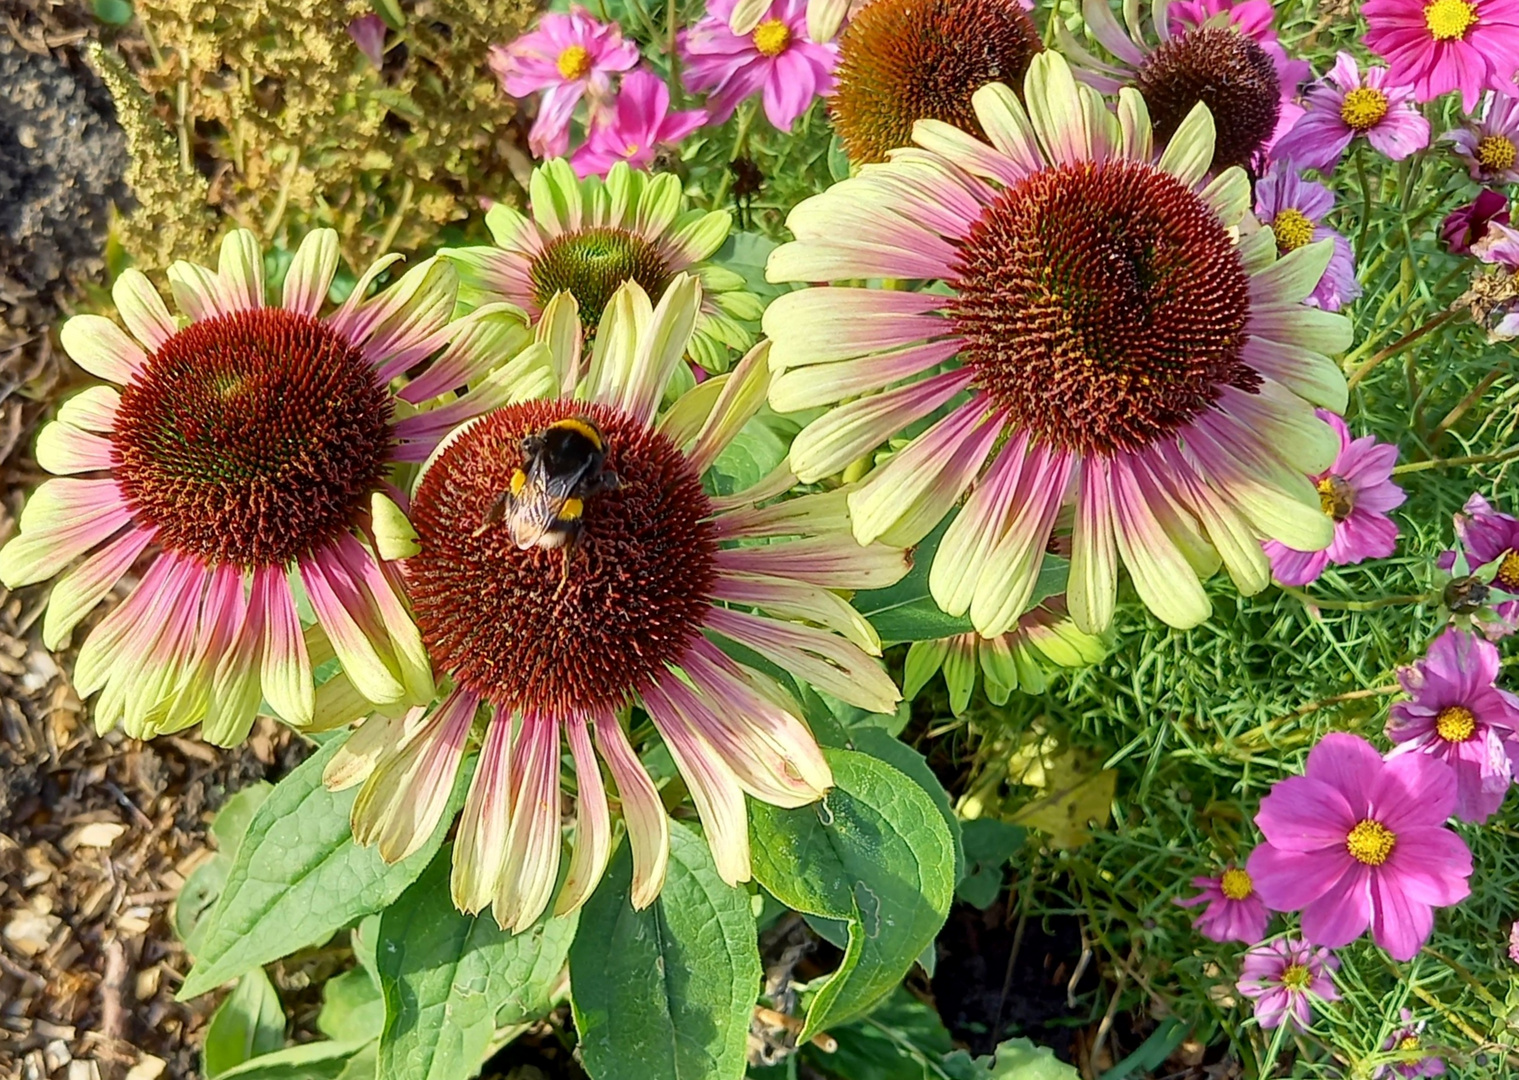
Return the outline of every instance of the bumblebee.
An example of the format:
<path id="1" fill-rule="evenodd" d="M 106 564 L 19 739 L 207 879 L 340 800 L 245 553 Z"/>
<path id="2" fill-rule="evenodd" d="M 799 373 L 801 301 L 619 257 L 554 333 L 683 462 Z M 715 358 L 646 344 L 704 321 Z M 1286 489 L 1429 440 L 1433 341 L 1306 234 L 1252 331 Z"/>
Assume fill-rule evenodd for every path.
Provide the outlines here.
<path id="1" fill-rule="evenodd" d="M 517 547 L 524 550 L 537 546 L 550 550 L 571 545 L 579 534 L 587 498 L 619 487 L 618 475 L 605 467 L 607 441 L 598 427 L 586 418 L 574 417 L 560 420 L 524 437 L 521 443 L 522 464 L 512 475 L 509 488 L 501 492 L 489 507 L 475 535 L 479 535 L 504 518 Z"/>

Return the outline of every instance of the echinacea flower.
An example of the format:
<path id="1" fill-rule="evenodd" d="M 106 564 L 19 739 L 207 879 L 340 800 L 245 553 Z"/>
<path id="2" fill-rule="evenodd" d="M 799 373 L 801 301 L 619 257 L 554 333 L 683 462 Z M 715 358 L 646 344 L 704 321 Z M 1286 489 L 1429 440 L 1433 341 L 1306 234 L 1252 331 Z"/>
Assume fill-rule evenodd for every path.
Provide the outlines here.
<path id="1" fill-rule="evenodd" d="M 632 69 L 639 61 L 637 44 L 624 40 L 616 23 L 600 23 L 579 5 L 568 14 L 545 13 L 535 29 L 505 46 L 495 46 L 490 50 L 489 65 L 507 94 L 520 100 L 542 92 L 536 119 L 529 133 L 529 146 L 538 157 L 558 157 L 566 153 L 569 145 L 569 127 L 576 106 L 584 97 L 589 101 L 592 120 L 606 107 L 611 93 L 611 75 Z"/>
<path id="2" fill-rule="evenodd" d="M 1174 36 L 1205 25 L 1231 25 L 1261 46 L 1273 60 L 1284 90 L 1293 90 L 1309 77 L 1312 69 L 1306 60 L 1292 58 L 1286 52 L 1273 28 L 1275 12 L 1270 0 L 1175 0 L 1166 10 Z"/>
<path id="3" fill-rule="evenodd" d="M 1519 699 L 1496 686 L 1500 660 L 1497 648 L 1484 638 L 1458 628 L 1448 628 L 1430 646 L 1425 657 L 1412 666 L 1399 669 L 1398 679 L 1411 699 L 1393 704 L 1386 729 L 1387 737 L 1398 745 L 1391 756 L 1412 752 L 1428 754 L 1445 761 L 1454 771 L 1457 783 L 1456 816 L 1465 821 L 1483 822 L 1499 808 L 1514 777 L 1508 750 L 1519 737 Z"/>
<path id="4" fill-rule="evenodd" d="M 1284 104 L 1296 95 L 1296 84 L 1284 84 L 1275 59 L 1260 43 L 1227 18 L 1213 18 L 1177 33 L 1167 14 L 1167 0 L 1153 0 L 1151 27 L 1141 25 L 1138 4 L 1125 5 L 1127 29 L 1116 20 L 1108 0 L 1084 0 L 1082 9 L 1089 31 L 1113 59 L 1105 62 L 1082 47 L 1058 19 L 1055 26 L 1061 50 L 1070 57 L 1080 79 L 1104 93 L 1113 94 L 1122 87 L 1136 87 L 1143 96 L 1157 139 L 1169 142 L 1198 103 L 1205 105 L 1216 123 L 1213 167 L 1217 170 L 1249 164 L 1275 137 Z"/>
<path id="5" fill-rule="evenodd" d="M 807 0 L 806 13 L 806 35 L 812 42 L 823 43 L 831 41 L 838 32 L 851 7 L 851 0 Z M 772 0 L 736 0 L 729 15 L 729 28 L 735 35 L 751 35 L 765 18 L 771 6 Z M 859 4 L 862 0 L 854 0 L 854 4 Z"/>
<path id="6" fill-rule="evenodd" d="M 613 105 L 592 121 L 587 140 L 569 159 L 578 177 L 605 176 L 615 164 L 622 163 L 636 169 L 646 168 L 653 160 L 659 147 L 675 144 L 707 122 L 706 112 L 699 109 L 670 113 L 670 94 L 665 82 L 650 70 L 639 68 L 624 77 Z"/>
<path id="7" fill-rule="evenodd" d="M 1474 569 L 1496 564 L 1496 568 L 1489 582 L 1490 588 L 1519 597 L 1519 519 L 1495 510 L 1483 496 L 1473 492 L 1459 513 L 1454 515 L 1454 530 L 1468 566 Z"/>
<path id="8" fill-rule="evenodd" d="M 52 591 L 42 633 L 52 649 L 137 565 L 144 571 L 128 597 L 93 629 L 80 648 L 73 680 L 82 697 L 99 693 L 94 720 L 102 732 L 119 723 L 136 738 L 202 724 L 206 740 L 228 746 L 245 737 L 263 700 L 292 725 L 311 724 L 318 707 L 311 668 L 333 653 L 342 661 L 342 682 L 375 704 L 427 701 L 433 693 L 430 662 L 395 585 L 395 571 L 366 546 L 375 496 L 399 495 L 386 480 L 392 464 L 426 458 L 441 435 L 438 424 L 456 423 L 504 401 L 500 382 L 484 379 L 490 367 L 516 355 L 531 338 L 521 312 L 493 306 L 451 325 L 456 277 L 448 264 L 430 259 L 371 297 L 370 286 L 399 256 L 386 257 L 363 274 L 344 304 L 322 315 L 339 258 L 337 233 L 321 229 L 305 237 L 287 271 L 280 304 L 266 305 L 262 258 L 253 234 L 239 229 L 224 239 L 217 271 L 181 261 L 168 268 L 169 283 L 184 320 L 175 319 L 145 275 L 128 269 L 112 293 L 128 332 L 101 315 L 77 315 L 62 330 L 62 344 L 83 369 L 117 386 L 94 386 L 69 399 L 38 438 L 37 460 L 58 478 L 43 483 L 22 512 L 20 533 L 0 550 L 0 578 L 13 587 L 62 575 Z M 307 644 L 297 612 L 297 596 L 306 599 L 326 640 Z M 430 413 L 413 408 L 471 383 L 477 390 Z M 397 392 L 391 382 L 441 351 L 429 369 Z"/>
<path id="9" fill-rule="evenodd" d="M 805 32 L 807 0 L 772 0 L 751 32 L 736 34 L 728 24 L 736 0 L 711 0 L 705 13 L 682 38 L 682 57 L 686 87 L 694 93 L 711 91 L 706 105 L 714 123 L 724 122 L 743 100 L 760 93 L 766 118 L 777 130 L 788 131 L 816 99 L 833 93 L 838 51 L 834 43 L 810 41 Z"/>
<path id="10" fill-rule="evenodd" d="M 971 99 L 982 86 L 998 81 L 1019 88 L 1032 58 L 1044 49 L 1040 34 L 1026 13 L 1010 0 L 874 0 L 851 21 L 841 39 L 836 92 L 829 105 L 833 123 L 849 159 L 858 164 L 885 161 L 890 151 L 910 145 L 914 123 L 921 119 L 936 119 L 979 137 L 984 134 Z"/>
<path id="11" fill-rule="evenodd" d="M 498 202 L 485 214 L 495 245 L 442 250 L 439 254 L 457 267 L 460 277 L 460 301 L 467 305 L 504 301 L 522 308 L 536 321 L 555 294 L 564 290 L 575 298 L 586 333 L 594 333 L 611 298 L 624 283 L 635 280 L 648 295 L 661 295 L 676 274 L 692 273 L 702 281 L 704 301 L 691 344 L 692 356 L 710 372 L 727 369 L 730 349 L 742 353 L 754 340 L 739 320 L 758 321 L 763 310 L 757 297 L 745 290 L 741 275 L 707 262 L 728 239 L 732 217 L 725 211 L 704 212 L 687 207 L 679 178 L 672 174 L 649 175 L 618 162 L 604 178 L 577 179 L 568 164 L 558 159 L 536 168 L 531 179 L 528 215 Z"/>
<path id="12" fill-rule="evenodd" d="M 1332 172 L 1353 140 L 1363 136 L 1377 152 L 1397 162 L 1429 144 L 1430 124 L 1412 102 L 1412 88 L 1393 82 L 1387 68 L 1371 67 L 1363 75 L 1353 56 L 1341 51 L 1330 73 L 1305 93 L 1306 114 L 1272 147 L 1273 159 L 1288 161 L 1303 169 L 1313 168 L 1327 175 Z"/>
<path id="13" fill-rule="evenodd" d="M 1245 954 L 1236 988 L 1244 995 L 1254 1000 L 1255 1017 L 1263 1029 L 1275 1029 L 1287 1021 L 1298 1031 L 1306 1030 L 1313 1021 L 1313 1002 L 1335 1002 L 1340 997 L 1334 985 L 1332 974 L 1339 966 L 1339 961 L 1326 948 L 1316 948 L 1299 939 L 1283 938 L 1253 948 Z"/>
<path id="14" fill-rule="evenodd" d="M 1308 298 L 1308 304 L 1334 312 L 1361 295 L 1362 289 L 1357 279 L 1354 256 L 1347 238 L 1322 223 L 1334 206 L 1334 195 L 1326 186 L 1302 178 L 1290 163 L 1278 161 L 1256 184 L 1256 215 L 1275 235 L 1279 254 L 1286 254 L 1313 241 L 1331 240 L 1335 250 L 1324 273 Z"/>
<path id="15" fill-rule="evenodd" d="M 1458 802 L 1455 772 L 1442 761 L 1424 754 L 1408 754 L 1385 760 L 1361 737 L 1338 732 L 1325 735 L 1309 754 L 1304 775 L 1280 780 L 1262 801 L 1255 820 L 1267 840 L 1253 851 L 1246 866 L 1263 901 L 1275 911 L 1301 911 L 1302 934 L 1311 943 L 1334 949 L 1348 944 L 1370 928 L 1376 943 L 1399 961 L 1411 959 L 1433 931 L 1433 907 L 1455 904 L 1468 896 L 1472 859 L 1464 840 L 1445 825 Z"/>
<path id="16" fill-rule="evenodd" d="M 1345 422 L 1336 415 L 1320 410 L 1318 416 L 1337 433 L 1340 449 L 1331 467 L 1313 477 L 1322 512 L 1333 522 L 1334 538 L 1328 547 L 1314 552 L 1298 551 L 1275 541 L 1268 541 L 1264 548 L 1271 561 L 1273 578 L 1285 585 L 1300 586 L 1316 580 L 1329 565 L 1351 565 L 1373 558 L 1384 558 L 1395 552 L 1398 530 L 1388 513 L 1405 502 L 1406 494 L 1391 478 L 1398 448 L 1367 435 L 1352 440 Z"/>
<path id="17" fill-rule="evenodd" d="M 976 686 L 978 668 L 985 677 L 986 696 L 995 706 L 1005 705 L 1014 689 L 1031 695 L 1043 693 L 1052 668 L 1075 668 L 1097 663 L 1107 655 L 1108 643 L 1101 636 L 1082 632 L 1069 617 L 1063 596 L 1050 596 L 1021 616 L 1011 631 L 989 639 L 976 633 L 912 642 L 906 657 L 903 684 L 904 697 L 912 700 L 936 672 L 942 672 L 949 694 L 951 710 L 957 717 L 965 711 Z"/>
<path id="18" fill-rule="evenodd" d="M 1454 210 L 1443 221 L 1439 232 L 1450 253 L 1461 255 L 1470 254 L 1473 245 L 1485 239 L 1490 224 L 1508 225 L 1511 221 L 1508 195 L 1490 188 L 1484 188 L 1472 202 Z"/>
<path id="19" fill-rule="evenodd" d="M 992 638 L 1010 630 L 1029 605 L 1058 514 L 1074 502 L 1067 604 L 1078 628 L 1099 633 L 1112 621 L 1120 559 L 1149 609 L 1174 626 L 1196 626 L 1211 610 L 1199 579 L 1223 564 L 1242 591 L 1255 593 L 1270 581 L 1261 539 L 1278 539 L 1302 551 L 1327 547 L 1335 533 L 1308 478 L 1332 464 L 1338 442 L 1311 407 L 1342 408 L 1345 378 L 1325 353 L 1349 345 L 1349 325 L 1341 316 L 1303 306 L 1332 255 L 1332 244 L 1310 244 L 1278 259 L 1275 240 L 1249 213 L 1249 182 L 1239 169 L 1210 178 L 1212 117 L 1199 107 L 1157 158 L 1142 96 L 1125 87 L 1115 118 L 1093 88 L 1076 83 L 1063 57 L 1047 51 L 1034 59 L 1026 83 L 1027 112 L 1010 89 L 995 83 L 976 93 L 975 105 L 990 145 L 936 120 L 918 123 L 914 147 L 798 205 L 787 222 L 797 240 L 772 252 L 767 272 L 773 282 L 860 279 L 943 280 L 945 291 L 816 286 L 781 295 L 765 310 L 764 327 L 773 341 L 771 403 L 780 412 L 836 405 L 796 436 L 789 461 L 805 483 L 832 476 L 910 426 L 948 408 L 848 496 L 857 539 L 914 545 L 971 491 L 935 553 L 928 584 L 937 603 Z M 961 363 L 909 383 L 958 357 Z"/>
<path id="20" fill-rule="evenodd" d="M 1379 1065 L 1372 1074 L 1373 1080 L 1378 1080 L 1390 1072 L 1411 1080 L 1415 1078 L 1438 1076 L 1445 1074 L 1445 1065 L 1442 1059 L 1436 1055 L 1413 1056 L 1423 1049 L 1423 1034 L 1426 1027 L 1426 1021 L 1414 1022 L 1412 1012 L 1406 1008 L 1399 1011 L 1403 1027 L 1391 1035 L 1383 1045 L 1383 1051 L 1399 1051 L 1403 1056 L 1400 1060 Z"/>
<path id="21" fill-rule="evenodd" d="M 727 498 L 707 495 L 701 476 L 765 400 L 767 345 L 759 345 L 728 375 L 708 380 L 659 418 L 656 413 L 699 315 L 700 282 L 681 273 L 654 307 L 636 281 L 622 286 L 609 304 L 586 367 L 573 299 L 561 293 L 538 327 L 547 369 L 540 394 L 499 409 L 460 430 L 423 470 L 411 506 L 417 552 L 404 562 L 405 578 L 428 651 L 451 687 L 436 708 L 368 719 L 329 764 L 330 787 L 365 781 L 353 807 L 354 836 L 389 860 L 402 859 L 433 833 L 479 712 L 485 735 L 454 848 L 453 898 L 468 913 L 490 906 L 500 926 L 520 930 L 532 924 L 553 898 L 560 860 L 560 737 L 567 739 L 576 782 L 575 845 L 556 912 L 578 908 L 601 878 L 613 842 L 610 812 L 598 757 L 615 783 L 634 858 L 633 903 L 646 907 L 661 890 L 668 854 L 668 822 L 659 796 L 618 714 L 635 703 L 648 715 L 689 788 L 722 878 L 736 884 L 751 875 L 744 795 L 789 808 L 815 801 L 832 785 L 828 766 L 791 698 L 771 678 L 729 656 L 720 643 L 730 641 L 831 695 L 872 712 L 892 712 L 900 695 L 875 658 L 881 646 L 871 627 L 834 591 L 885 587 L 901 577 L 909 565 L 901 548 L 858 545 L 848 533 L 841 491 L 768 503 L 795 482 L 787 473 Z M 490 519 L 501 494 L 521 489 L 525 437 L 564 421 L 596 429 L 617 482 L 580 501 L 578 536 L 564 548 L 520 547 L 507 523 Z"/>
<path id="22" fill-rule="evenodd" d="M 1176 897 L 1173 903 L 1188 908 L 1206 904 L 1205 910 L 1194 921 L 1194 927 L 1204 936 L 1216 942 L 1237 941 L 1254 944 L 1263 938 L 1271 916 L 1267 908 L 1256 893 L 1249 872 L 1239 866 L 1228 866 L 1217 876 L 1200 876 L 1192 879 L 1192 885 L 1202 891 L 1198 895 L 1188 898 Z"/>
<path id="23" fill-rule="evenodd" d="M 1485 184 L 1519 184 L 1519 96 L 1498 95 L 1490 91 L 1485 96 L 1480 112 L 1461 127 L 1446 133 L 1442 138 L 1453 143 L 1459 155 L 1466 161 L 1471 178 Z"/>
<path id="24" fill-rule="evenodd" d="M 1368 24 L 1363 43 L 1388 61 L 1390 82 L 1400 85 L 1412 85 L 1416 100 L 1424 103 L 1452 90 L 1460 92 L 1464 111 L 1474 112 L 1480 91 L 1485 87 L 1510 96 L 1519 92 L 1513 80 L 1519 65 L 1519 0 L 1367 0 L 1360 9 Z"/>

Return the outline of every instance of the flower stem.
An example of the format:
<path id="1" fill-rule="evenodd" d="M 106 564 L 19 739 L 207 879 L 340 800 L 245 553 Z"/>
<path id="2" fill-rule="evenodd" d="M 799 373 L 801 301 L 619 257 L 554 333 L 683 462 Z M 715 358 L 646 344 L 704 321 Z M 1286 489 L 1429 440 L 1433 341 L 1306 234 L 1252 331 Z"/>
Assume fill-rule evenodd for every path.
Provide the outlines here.
<path id="1" fill-rule="evenodd" d="M 1288 586 L 1281 586 L 1282 592 L 1297 599 L 1306 606 L 1332 610 L 1359 611 L 1369 611 L 1408 604 L 1423 603 L 1437 598 L 1437 592 L 1382 597 L 1366 601 L 1322 599 L 1316 598 L 1299 588 Z"/>
<path id="2" fill-rule="evenodd" d="M 1446 311 L 1429 319 L 1388 346 L 1376 353 L 1356 368 L 1347 379 L 1348 385 L 1352 389 L 1370 373 L 1374 368 L 1455 317 L 1455 312 Z"/>

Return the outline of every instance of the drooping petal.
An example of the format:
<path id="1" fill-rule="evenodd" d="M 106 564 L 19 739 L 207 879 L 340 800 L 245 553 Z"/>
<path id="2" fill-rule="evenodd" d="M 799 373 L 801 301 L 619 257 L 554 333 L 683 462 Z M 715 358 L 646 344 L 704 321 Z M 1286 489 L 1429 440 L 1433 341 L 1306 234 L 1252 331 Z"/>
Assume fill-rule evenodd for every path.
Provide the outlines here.
<path id="1" fill-rule="evenodd" d="M 669 856 L 669 822 L 657 791 L 634 751 L 615 716 L 607 714 L 593 719 L 597 746 L 616 784 L 632 850 L 634 864 L 631 901 L 635 909 L 647 908 L 657 897 L 665 881 Z"/>

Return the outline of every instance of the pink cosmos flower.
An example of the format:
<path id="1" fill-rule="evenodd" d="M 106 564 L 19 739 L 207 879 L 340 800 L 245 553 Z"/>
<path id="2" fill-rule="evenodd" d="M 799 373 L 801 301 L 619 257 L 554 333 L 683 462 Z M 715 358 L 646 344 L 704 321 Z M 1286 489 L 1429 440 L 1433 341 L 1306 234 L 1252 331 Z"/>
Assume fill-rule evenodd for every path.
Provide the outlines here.
<path id="1" fill-rule="evenodd" d="M 1503 193 L 1490 188 L 1484 188 L 1474 201 L 1452 212 L 1445 218 L 1440 230 L 1440 235 L 1451 253 L 1461 255 L 1470 253 L 1472 246 L 1486 237 L 1491 223 L 1506 225 L 1510 222 L 1509 198 Z"/>
<path id="2" fill-rule="evenodd" d="M 1262 1029 L 1275 1029 L 1288 1020 L 1296 1030 L 1305 1030 L 1312 1023 L 1312 1000 L 1331 1002 L 1340 1000 L 1331 975 L 1339 966 L 1339 961 L 1325 948 L 1315 948 L 1300 939 L 1284 938 L 1252 948 L 1245 955 L 1237 988 L 1245 996 L 1255 1000 L 1254 1013 Z"/>
<path id="3" fill-rule="evenodd" d="M 1207 904 L 1206 910 L 1194 920 L 1194 927 L 1204 936 L 1216 942 L 1235 940 L 1251 943 L 1261 941 L 1271 914 L 1254 890 L 1253 882 L 1248 872 L 1240 867 L 1228 866 L 1216 877 L 1199 876 L 1192 879 L 1192 885 L 1202 890 L 1200 894 L 1189 898 L 1176 897 L 1173 902 L 1179 906 L 1190 907 Z"/>
<path id="4" fill-rule="evenodd" d="M 1453 143 L 1458 153 L 1467 163 L 1470 177 L 1482 183 L 1519 184 L 1519 98 L 1494 94 L 1491 90 L 1485 96 L 1480 112 L 1462 127 L 1446 133 L 1442 138 Z"/>
<path id="5" fill-rule="evenodd" d="M 700 109 L 670 113 L 670 93 L 664 82 L 650 70 L 640 67 L 625 77 L 610 115 L 593 123 L 587 142 L 569 159 L 576 173 L 582 179 L 593 174 L 605 177 L 617 162 L 625 162 L 633 168 L 646 168 L 653 160 L 659 146 L 677 143 L 707 122 L 707 113 Z"/>
<path id="6" fill-rule="evenodd" d="M 1364 40 L 1367 47 L 1387 59 L 1392 82 L 1412 85 L 1417 101 L 1429 101 L 1449 91 L 1460 90 L 1465 112 L 1472 113 L 1483 86 L 1511 96 L 1519 92 L 1513 80 L 1519 64 L 1519 0 L 1369 0 L 1360 8 L 1369 25 Z"/>
<path id="7" fill-rule="evenodd" d="M 1337 432 L 1341 449 L 1329 469 L 1314 478 L 1323 512 L 1334 521 L 1334 540 L 1325 550 L 1310 552 L 1296 551 L 1272 539 L 1264 544 L 1276 580 L 1285 585 L 1304 585 L 1317 579 L 1329 565 L 1348 565 L 1391 555 L 1396 548 L 1397 526 L 1387 514 L 1406 500 L 1406 494 L 1390 479 L 1397 454 L 1397 446 L 1378 442 L 1371 435 L 1352 440 L 1342 418 L 1321 408 L 1316 414 Z"/>
<path id="8" fill-rule="evenodd" d="M 1279 161 L 1256 183 L 1256 216 L 1275 233 L 1279 255 L 1284 255 L 1311 242 L 1329 239 L 1333 242 L 1333 253 L 1324 273 L 1307 300 L 1308 304 L 1334 312 L 1361 295 L 1362 289 L 1357 279 L 1355 261 L 1349 242 L 1344 236 L 1322 223 L 1334 206 L 1334 196 L 1326 186 L 1301 178 L 1290 163 Z"/>
<path id="9" fill-rule="evenodd" d="M 1302 911 L 1301 928 L 1307 941 L 1330 948 L 1343 947 L 1371 928 L 1375 942 L 1398 961 L 1412 959 L 1433 929 L 1433 907 L 1454 904 L 1468 896 L 1472 859 L 1464 840 L 1444 825 L 1457 805 L 1457 783 L 1454 771 L 1443 762 L 1424 754 L 1407 754 L 1385 762 L 1365 739 L 1346 733 L 1330 733 L 1309 754 L 1304 775 L 1281 780 L 1263 800 L 1255 820 L 1267 840 L 1253 851 L 1246 866 L 1265 904 L 1276 911 Z"/>
<path id="10" fill-rule="evenodd" d="M 1490 582 L 1492 588 L 1511 595 L 1519 595 L 1519 519 L 1497 511 L 1479 494 L 1474 493 L 1467 501 L 1462 510 L 1454 516 L 1454 530 L 1469 567 L 1475 569 L 1497 562 L 1498 567 Z"/>
<path id="11" fill-rule="evenodd" d="M 1390 757 L 1418 751 L 1441 759 L 1453 768 L 1457 782 L 1456 815 L 1463 820 L 1482 823 L 1499 808 L 1514 777 L 1508 751 L 1519 734 L 1519 698 L 1495 686 L 1500 660 L 1497 648 L 1484 638 L 1453 627 L 1440 634 L 1421 661 L 1398 672 L 1399 680 L 1412 699 L 1393 704 L 1385 734 L 1397 745 Z"/>
<path id="12" fill-rule="evenodd" d="M 1519 231 L 1505 225 L 1492 222 L 1481 240 L 1473 244 L 1472 251 L 1482 262 L 1502 266 L 1519 273 Z"/>
<path id="13" fill-rule="evenodd" d="M 1444 1075 L 1445 1063 L 1437 1056 L 1431 1055 L 1418 1058 L 1380 1065 L 1372 1074 L 1374 1080 L 1378 1080 L 1390 1071 L 1408 1079 Z M 1426 1021 L 1413 1022 L 1411 1010 L 1403 1009 L 1399 1012 L 1404 1026 L 1389 1037 L 1382 1047 L 1385 1052 L 1395 1050 L 1411 1053 L 1420 1049 Z"/>
<path id="14" fill-rule="evenodd" d="M 491 48 L 489 64 L 509 96 L 521 99 L 542 92 L 538 113 L 528 138 L 533 154 L 546 158 L 565 155 L 569 145 L 569 126 L 575 107 L 582 97 L 589 97 L 593 122 L 604 110 L 610 95 L 611 74 L 632 69 L 640 60 L 636 44 L 624 40 L 616 23 L 602 24 L 577 5 L 569 14 L 545 13 L 535 30 L 523 35 L 508 45 Z"/>
<path id="15" fill-rule="evenodd" d="M 729 19 L 736 0 L 711 0 L 706 13 L 682 39 L 682 54 L 687 88 L 693 92 L 712 91 L 707 104 L 714 123 L 723 123 L 743 100 L 761 92 L 765 114 L 774 127 L 787 132 L 817 97 L 832 94 L 838 54 L 837 45 L 810 41 L 806 33 L 807 0 L 774 0 L 750 34 L 738 35 L 729 28 Z"/>
<path id="16" fill-rule="evenodd" d="M 1393 82 L 1388 68 L 1369 68 L 1363 76 L 1350 53 L 1340 52 L 1330 73 L 1306 92 L 1306 114 L 1272 148 L 1272 158 L 1291 161 L 1302 168 L 1312 168 L 1326 174 L 1331 173 L 1354 138 L 1364 136 L 1374 149 L 1393 160 L 1400 160 L 1429 144 L 1430 124 L 1414 107 L 1411 88 Z"/>
<path id="17" fill-rule="evenodd" d="M 1512 962 L 1519 965 L 1519 921 L 1516 921 L 1511 928 L 1509 939 L 1509 956 Z"/>

